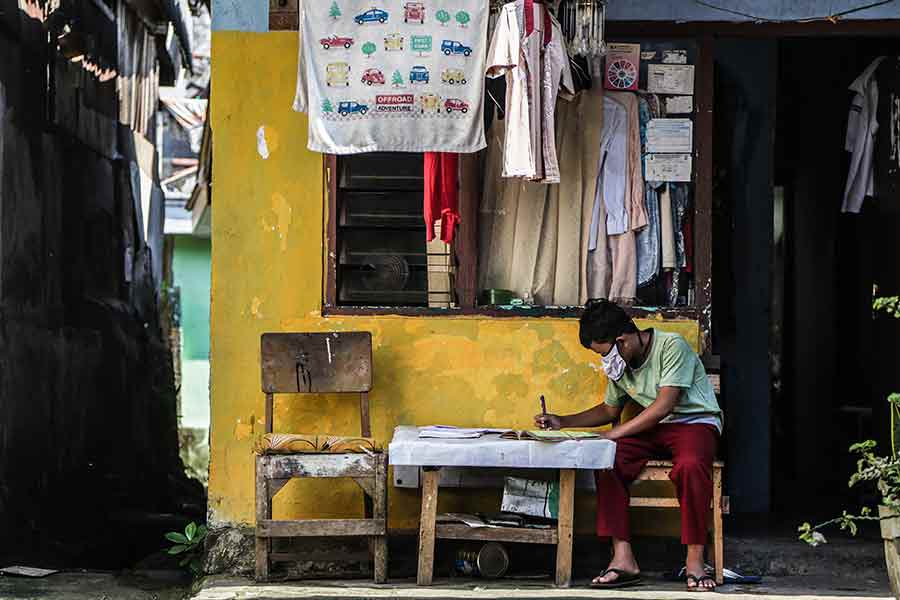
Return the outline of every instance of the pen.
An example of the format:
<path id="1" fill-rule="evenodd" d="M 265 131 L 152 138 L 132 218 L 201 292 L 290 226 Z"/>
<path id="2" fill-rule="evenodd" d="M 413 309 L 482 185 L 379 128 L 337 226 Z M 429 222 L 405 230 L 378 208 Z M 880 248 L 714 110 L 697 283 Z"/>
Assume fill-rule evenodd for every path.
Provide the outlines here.
<path id="1" fill-rule="evenodd" d="M 542 415 L 546 415 L 547 414 L 546 409 L 545 397 L 541 394 L 540 399 L 541 405 Z"/>

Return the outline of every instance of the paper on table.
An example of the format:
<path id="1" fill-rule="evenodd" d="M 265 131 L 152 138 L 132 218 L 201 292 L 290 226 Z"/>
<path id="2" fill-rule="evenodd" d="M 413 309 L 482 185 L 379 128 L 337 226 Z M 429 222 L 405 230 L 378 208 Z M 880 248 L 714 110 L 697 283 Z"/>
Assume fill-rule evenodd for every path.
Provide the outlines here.
<path id="1" fill-rule="evenodd" d="M 694 95 L 694 65 L 660 64 L 650 64 L 648 68 L 648 89 L 649 93 L 688 95 Z"/>
<path id="2" fill-rule="evenodd" d="M 690 182 L 692 179 L 692 154 L 648 154 L 645 159 L 646 169 L 646 180 L 657 182 Z"/>
<path id="3" fill-rule="evenodd" d="M 650 119 L 647 128 L 647 153 L 691 153 L 693 149 L 693 122 L 688 118 Z"/>
<path id="4" fill-rule="evenodd" d="M 502 433 L 509 430 L 505 429 L 479 428 L 462 428 L 451 426 L 436 425 L 420 428 L 418 437 L 423 438 L 452 439 L 475 439 L 480 437 L 484 434 L 497 433 Z"/>

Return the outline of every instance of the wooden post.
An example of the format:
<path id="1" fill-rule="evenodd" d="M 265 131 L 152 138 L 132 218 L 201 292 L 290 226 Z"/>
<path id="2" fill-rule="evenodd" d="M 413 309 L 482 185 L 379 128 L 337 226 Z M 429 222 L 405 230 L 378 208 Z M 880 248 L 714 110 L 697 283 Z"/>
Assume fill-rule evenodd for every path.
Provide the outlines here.
<path id="1" fill-rule="evenodd" d="M 436 469 L 423 469 L 422 496 L 418 553 L 418 563 L 417 586 L 427 586 L 432 584 L 433 578 L 434 553 L 435 545 L 435 533 L 440 472 Z"/>
<path id="2" fill-rule="evenodd" d="M 265 416 L 265 433 L 269 434 L 273 432 L 273 413 L 274 397 L 272 393 L 266 393 Z"/>
<path id="3" fill-rule="evenodd" d="M 722 468 L 714 466 L 713 473 L 713 541 L 715 577 L 717 583 L 721 586 L 724 582 L 724 550 L 723 527 L 722 478 Z"/>
<path id="4" fill-rule="evenodd" d="M 700 42 L 697 72 L 698 88 L 696 92 L 695 149 L 695 219 L 694 223 L 695 239 L 695 282 L 695 303 L 701 310 L 701 354 L 708 354 L 711 347 L 711 331 L 710 310 L 713 298 L 712 262 L 713 153 L 714 101 L 714 40 L 711 35 L 705 35 Z"/>
<path id="5" fill-rule="evenodd" d="M 387 541 L 388 510 L 387 501 L 387 481 L 388 463 L 387 452 L 376 456 L 375 465 L 376 469 L 375 480 L 374 507 L 374 518 L 385 523 L 385 535 L 375 536 L 373 542 L 374 579 L 377 584 L 387 583 L 388 550 Z"/>
<path id="6" fill-rule="evenodd" d="M 368 395 L 368 392 L 361 392 L 360 397 L 361 432 L 361 436 L 367 438 L 371 437 L 372 433 L 371 432 L 370 407 Z"/>
<path id="7" fill-rule="evenodd" d="M 263 466 L 266 456 L 256 456 L 256 478 L 255 482 L 256 494 L 256 524 L 259 532 L 260 522 L 271 519 L 271 502 L 269 496 L 267 483 Z M 261 582 L 269 581 L 269 562 L 270 538 L 257 536 L 255 542 L 256 579 Z"/>
<path id="8" fill-rule="evenodd" d="M 575 470 L 563 468 L 560 472 L 560 483 L 558 525 L 558 537 L 556 575 L 556 587 L 569 587 L 571 581 L 572 567 L 573 535 L 575 480 Z"/>

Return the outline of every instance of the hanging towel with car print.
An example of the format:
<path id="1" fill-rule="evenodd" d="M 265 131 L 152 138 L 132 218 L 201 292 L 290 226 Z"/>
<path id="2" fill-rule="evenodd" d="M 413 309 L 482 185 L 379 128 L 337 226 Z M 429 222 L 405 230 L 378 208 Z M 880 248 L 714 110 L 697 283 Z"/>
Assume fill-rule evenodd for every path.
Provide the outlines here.
<path id="1" fill-rule="evenodd" d="M 489 3 L 483 0 L 302 0 L 301 7 L 298 79 L 294 110 L 309 114 L 309 150 L 340 155 L 379 151 L 472 153 L 486 147 L 482 111 Z"/>

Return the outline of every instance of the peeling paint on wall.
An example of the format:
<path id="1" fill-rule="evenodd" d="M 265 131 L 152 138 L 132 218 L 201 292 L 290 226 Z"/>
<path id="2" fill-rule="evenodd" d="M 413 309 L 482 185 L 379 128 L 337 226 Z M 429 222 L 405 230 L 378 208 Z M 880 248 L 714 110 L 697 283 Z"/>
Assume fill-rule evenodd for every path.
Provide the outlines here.
<path id="1" fill-rule="evenodd" d="M 265 132 L 265 126 L 260 126 L 257 131 L 256 135 L 257 143 L 257 151 L 260 156 L 266 161 L 270 156 L 267 142 Z"/>

